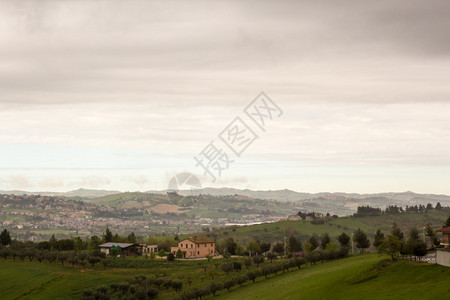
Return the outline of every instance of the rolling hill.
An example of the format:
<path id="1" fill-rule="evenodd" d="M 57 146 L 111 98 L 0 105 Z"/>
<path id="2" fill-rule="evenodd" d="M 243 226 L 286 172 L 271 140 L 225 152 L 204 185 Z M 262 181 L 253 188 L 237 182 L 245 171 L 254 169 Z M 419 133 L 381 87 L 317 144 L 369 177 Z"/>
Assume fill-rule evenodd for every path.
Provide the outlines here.
<path id="1" fill-rule="evenodd" d="M 444 299 L 450 297 L 450 267 L 405 261 L 400 261 L 392 263 L 385 261 L 385 257 L 374 254 L 360 255 L 313 266 L 291 272 L 267 280 L 263 280 L 228 292 L 223 292 L 214 299 L 256 299 L 260 300 L 269 299 Z"/>
<path id="2" fill-rule="evenodd" d="M 277 241 L 283 241 L 283 238 L 292 234 L 304 242 L 310 237 L 314 235 L 319 237 L 327 232 L 334 241 L 343 231 L 350 235 L 350 234 L 360 228 L 367 233 L 368 237 L 372 240 L 377 228 L 386 234 L 390 231 L 394 222 L 400 227 L 405 234 L 409 232 L 410 228 L 417 227 L 422 235 L 422 229 L 427 223 L 431 223 L 436 229 L 440 228 L 450 214 L 450 208 L 439 210 L 433 210 L 426 213 L 408 213 L 393 215 L 388 215 L 357 217 L 351 216 L 336 218 L 325 218 L 323 224 L 314 224 L 309 221 L 282 221 L 278 222 L 247 226 L 235 226 L 219 229 L 215 231 L 216 236 L 219 241 L 231 236 L 239 243 L 245 245 L 251 240 L 256 240 L 272 242 Z"/>

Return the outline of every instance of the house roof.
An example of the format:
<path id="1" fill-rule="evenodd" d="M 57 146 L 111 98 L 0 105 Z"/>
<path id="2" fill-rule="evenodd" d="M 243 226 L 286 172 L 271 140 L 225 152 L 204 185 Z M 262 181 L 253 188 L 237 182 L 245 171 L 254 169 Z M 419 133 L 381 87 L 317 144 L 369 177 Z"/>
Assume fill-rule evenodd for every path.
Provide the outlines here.
<path id="1" fill-rule="evenodd" d="M 192 237 L 194 238 L 189 238 L 182 241 L 188 240 L 192 242 L 197 244 L 210 243 L 215 243 L 215 241 L 206 237 Z"/>
<path id="2" fill-rule="evenodd" d="M 109 242 L 107 243 L 106 243 L 99 245 L 99 247 L 104 248 L 110 248 L 114 246 L 115 247 L 119 246 L 121 248 L 126 248 L 137 244 L 127 243 L 121 243 Z"/>
<path id="3" fill-rule="evenodd" d="M 445 227 L 441 229 L 437 230 L 437 231 L 445 233 L 450 233 L 450 225 L 449 227 Z"/>

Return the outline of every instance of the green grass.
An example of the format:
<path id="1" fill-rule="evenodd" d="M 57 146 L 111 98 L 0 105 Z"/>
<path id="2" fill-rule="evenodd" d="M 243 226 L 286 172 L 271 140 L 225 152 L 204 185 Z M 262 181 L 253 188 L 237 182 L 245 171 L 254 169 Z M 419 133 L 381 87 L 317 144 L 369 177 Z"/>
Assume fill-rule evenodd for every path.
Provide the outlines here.
<path id="1" fill-rule="evenodd" d="M 227 276 L 220 268 L 216 269 L 215 263 L 223 263 L 225 260 L 219 259 L 209 262 L 205 260 L 201 261 L 195 261 L 183 260 L 171 262 L 164 260 L 158 260 L 127 258 L 117 258 L 105 271 L 99 265 L 92 269 L 88 267 L 85 272 L 81 267 L 73 268 L 67 265 L 23 261 L 0 260 L 0 299 L 78 299 L 83 290 L 94 289 L 101 285 L 108 285 L 125 281 L 139 275 L 144 275 L 148 277 L 162 277 L 182 281 L 186 290 L 188 286 L 187 280 L 189 276 L 192 280 L 192 288 L 209 284 L 213 281 L 209 276 L 209 272 L 216 271 L 216 280 L 224 280 Z M 160 291 L 159 299 L 172 299 L 176 292 L 171 289 L 165 289 Z M 203 266 L 207 268 L 206 274 Z"/>
<path id="2" fill-rule="evenodd" d="M 77 298 L 84 289 L 96 287 L 101 284 L 106 284 L 121 281 L 128 276 L 134 276 L 136 270 L 114 270 L 98 271 L 89 270 L 85 272 L 78 268 L 74 269 L 68 266 L 63 266 L 59 264 L 55 264 L 31 262 L 7 261 L 0 261 L 0 283 L 1 299 L 54 299 L 62 297 L 67 298 Z"/>
<path id="3" fill-rule="evenodd" d="M 325 233 L 328 233 L 332 239 L 336 239 L 338 235 L 344 232 L 350 234 L 360 228 L 372 239 L 377 229 L 379 229 L 386 233 L 390 231 L 393 223 L 396 222 L 406 235 L 410 228 L 414 226 L 420 230 L 428 223 L 432 223 L 436 228 L 440 228 L 449 215 L 450 211 L 438 211 L 434 210 L 429 212 L 419 214 L 413 213 L 409 214 L 356 217 L 351 216 L 338 218 L 331 218 L 325 221 L 325 224 L 312 224 L 308 221 L 284 221 L 273 223 L 220 229 L 217 233 L 219 241 L 229 236 L 233 237 L 235 241 L 245 245 L 249 240 L 272 241 L 282 241 L 285 236 L 289 236 L 292 232 L 304 242 L 312 235 L 318 235 L 319 237 Z"/>
<path id="4" fill-rule="evenodd" d="M 378 264 L 387 258 L 373 254 L 365 254 L 317 265 L 288 273 L 265 280 L 261 280 L 229 292 L 222 292 L 216 299 L 256 299 L 260 300 L 267 299 L 447 299 L 450 295 L 450 268 L 437 265 L 400 261 L 390 264 Z"/>
<path id="5" fill-rule="evenodd" d="M 271 275 L 267 280 L 261 277 L 254 283 L 249 282 L 242 287 L 235 287 L 231 292 L 221 291 L 216 299 L 363 299 L 444 299 L 450 297 L 450 268 L 434 265 L 404 261 L 390 263 L 387 259 L 376 254 L 365 254 L 295 270 L 278 276 Z M 94 270 L 77 268 L 55 264 L 22 261 L 0 260 L 0 299 L 77 299 L 83 290 L 96 288 L 100 285 L 108 285 L 114 282 L 121 282 L 138 275 L 163 277 L 182 280 L 187 290 L 186 276 L 193 278 L 192 287 L 208 286 L 212 282 L 211 278 L 205 278 L 210 271 L 215 270 L 214 262 L 200 261 L 148 261 L 148 266 L 144 268 L 110 268 L 103 270 L 98 266 Z M 162 290 L 159 299 L 171 299 L 176 293 L 172 290 Z M 215 280 L 222 281 L 228 278 L 219 268 Z M 207 265 L 208 273 L 204 272 L 202 265 Z M 229 276 L 237 276 L 241 273 L 232 272 Z M 139 262 L 144 260 L 124 259 Z"/>

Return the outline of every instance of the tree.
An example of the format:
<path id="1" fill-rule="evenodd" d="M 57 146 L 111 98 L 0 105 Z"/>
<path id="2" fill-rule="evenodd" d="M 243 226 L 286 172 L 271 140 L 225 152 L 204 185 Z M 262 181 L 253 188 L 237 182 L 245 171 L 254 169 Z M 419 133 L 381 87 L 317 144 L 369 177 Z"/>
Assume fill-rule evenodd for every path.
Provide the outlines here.
<path id="1" fill-rule="evenodd" d="M 259 272 L 253 271 L 249 272 L 247 274 L 248 279 L 253 281 L 253 283 L 254 283 L 259 274 L 257 273 Z"/>
<path id="2" fill-rule="evenodd" d="M 175 255 L 174 257 L 173 253 L 169 253 L 167 256 L 167 261 L 174 261 L 175 259 Z"/>
<path id="3" fill-rule="evenodd" d="M 259 264 L 264 263 L 264 257 L 260 256 L 256 256 L 253 259 L 253 261 L 256 265 L 258 269 L 259 265 Z"/>
<path id="4" fill-rule="evenodd" d="M 182 289 L 183 285 L 182 281 L 176 280 L 175 280 L 171 282 L 171 286 L 175 291 L 176 292 L 177 292 Z"/>
<path id="5" fill-rule="evenodd" d="M 89 256 L 88 261 L 92 266 L 94 269 L 95 264 L 100 262 L 102 260 L 99 257 L 95 256 Z"/>
<path id="6" fill-rule="evenodd" d="M 284 254 L 284 244 L 280 242 L 276 243 L 273 247 L 273 251 L 277 253 L 280 257 L 281 256 Z"/>
<path id="7" fill-rule="evenodd" d="M 57 239 L 56 239 L 54 234 L 53 233 L 49 241 L 50 246 L 50 250 L 53 250 L 57 249 Z"/>
<path id="8" fill-rule="evenodd" d="M 229 272 L 231 272 L 233 269 L 233 264 L 229 263 L 226 263 L 221 266 L 222 271 L 226 273 L 228 276 Z"/>
<path id="9" fill-rule="evenodd" d="M 383 233 L 378 229 L 376 232 L 374 239 L 373 245 L 378 248 L 378 246 L 380 246 L 384 239 L 385 238 Z"/>
<path id="10" fill-rule="evenodd" d="M 83 252 L 79 254 L 78 253 L 77 260 L 78 262 L 83 268 L 85 271 L 87 257 L 88 257 L 87 253 Z"/>
<path id="11" fill-rule="evenodd" d="M 364 249 L 368 248 L 370 246 L 370 242 L 365 233 L 359 228 L 358 229 L 354 235 L 353 240 L 356 244 L 357 248 L 361 249 L 360 250 L 360 254 L 364 252 Z"/>
<path id="12" fill-rule="evenodd" d="M 319 245 L 318 241 L 317 240 L 313 235 L 308 241 L 306 245 L 305 246 L 305 250 L 309 251 L 310 252 L 311 252 L 316 249 Z"/>
<path id="13" fill-rule="evenodd" d="M 400 251 L 401 247 L 401 244 L 399 238 L 395 235 L 388 235 L 386 240 L 385 238 L 378 247 L 378 251 L 381 253 L 384 253 L 391 256 L 392 260 L 396 260 Z"/>
<path id="14" fill-rule="evenodd" d="M 322 249 L 326 249 L 326 245 L 331 241 L 329 236 L 328 233 L 325 233 L 322 238 L 321 241 L 321 247 Z"/>
<path id="15" fill-rule="evenodd" d="M 426 226 L 425 231 L 425 235 L 429 237 L 430 243 L 432 245 L 433 245 L 433 241 L 435 236 L 436 235 L 434 230 L 433 230 L 431 222 L 430 224 L 429 222 Z"/>
<path id="16" fill-rule="evenodd" d="M 252 253 L 254 253 L 256 254 L 261 252 L 260 244 L 255 241 L 250 241 L 247 245 L 247 247 L 246 247 L 250 254 L 251 257 L 252 255 Z"/>
<path id="17" fill-rule="evenodd" d="M 439 203 L 441 202 L 437 202 L 436 206 L 435 207 L 436 210 L 441 210 L 442 208 L 441 204 Z"/>
<path id="18" fill-rule="evenodd" d="M 216 296 L 217 291 L 221 290 L 222 288 L 221 284 L 214 282 L 209 286 L 209 288 L 210 292 L 214 295 L 212 296 Z"/>
<path id="19" fill-rule="evenodd" d="M 0 234 L 0 243 L 2 246 L 6 246 L 10 244 L 11 243 L 11 239 L 9 231 L 5 228 L 5 230 L 4 228 Z"/>
<path id="20" fill-rule="evenodd" d="M 419 232 L 417 228 L 416 227 L 412 227 L 410 230 L 409 237 L 412 240 L 419 240 L 420 236 L 419 238 Z"/>
<path id="21" fill-rule="evenodd" d="M 223 283 L 223 287 L 227 289 L 228 293 L 229 292 L 231 288 L 237 284 L 236 279 L 234 278 L 232 278 L 228 280 Z"/>
<path id="22" fill-rule="evenodd" d="M 224 251 L 232 255 L 234 255 L 236 254 L 237 244 L 232 237 L 228 238 L 224 241 L 223 248 Z"/>
<path id="23" fill-rule="evenodd" d="M 95 235 L 90 238 L 89 246 L 91 250 L 97 249 L 98 247 L 101 243 L 100 238 L 97 236 Z"/>
<path id="24" fill-rule="evenodd" d="M 391 232 L 391 234 L 396 236 L 398 237 L 400 241 L 402 241 L 404 237 L 403 233 L 394 221 L 393 226 Z"/>
<path id="25" fill-rule="evenodd" d="M 344 231 L 342 234 L 338 236 L 338 240 L 342 248 L 343 247 L 347 247 L 349 246 L 350 238 Z"/>
<path id="26" fill-rule="evenodd" d="M 111 259 L 109 258 L 103 258 L 102 260 L 101 258 L 101 263 L 103 267 L 104 271 L 108 265 L 109 264 L 111 263 Z"/>
<path id="27" fill-rule="evenodd" d="M 302 247 L 301 243 L 297 238 L 292 235 L 291 235 L 288 241 L 288 248 L 291 253 L 295 253 L 301 251 L 302 251 Z"/>
<path id="28" fill-rule="evenodd" d="M 153 299 L 157 297 L 158 295 L 158 289 L 154 288 L 149 288 L 147 292 L 147 294 L 148 298 Z"/>
<path id="29" fill-rule="evenodd" d="M 270 260 L 271 264 L 273 260 L 276 259 L 277 259 L 277 255 L 275 253 L 271 252 L 270 251 L 267 255 L 267 258 Z"/>
<path id="30" fill-rule="evenodd" d="M 178 249 L 176 253 L 176 258 L 183 258 L 183 254 L 181 250 L 182 249 Z"/>
<path id="31" fill-rule="evenodd" d="M 270 251 L 271 244 L 267 242 L 263 242 L 261 243 L 260 244 L 260 248 L 261 250 L 264 254 L 265 256 L 267 252 Z"/>
<path id="32" fill-rule="evenodd" d="M 426 210 L 432 210 L 433 209 L 433 205 L 430 203 L 428 203 L 426 207 Z"/>
<path id="33" fill-rule="evenodd" d="M 127 242 L 130 243 L 136 243 L 136 237 L 134 233 L 135 232 L 131 232 L 127 237 Z"/>
<path id="34" fill-rule="evenodd" d="M 422 241 L 418 241 L 415 247 L 414 246 L 414 251 L 413 253 L 414 255 L 420 257 L 418 258 L 425 256 L 427 253 L 427 249 L 426 244 Z"/>
<path id="35" fill-rule="evenodd" d="M 449 216 L 445 222 L 444 221 L 443 228 L 448 227 L 450 227 L 450 214 Z"/>
<path id="36" fill-rule="evenodd" d="M 107 226 L 104 236 L 104 238 L 106 242 L 111 242 L 113 237 L 112 233 Z"/>
<path id="37" fill-rule="evenodd" d="M 69 258 L 68 254 L 64 252 L 61 252 L 57 254 L 57 258 L 60 262 L 61 260 L 62 265 L 64 265 L 64 262 L 67 261 L 68 257 Z"/>
<path id="38" fill-rule="evenodd" d="M 109 255 L 115 259 L 119 254 L 119 249 L 115 247 L 111 247 L 109 251 Z"/>
<path id="39" fill-rule="evenodd" d="M 237 261 L 233 262 L 233 269 L 238 272 L 242 270 L 242 263 L 240 262 L 235 262 Z"/>

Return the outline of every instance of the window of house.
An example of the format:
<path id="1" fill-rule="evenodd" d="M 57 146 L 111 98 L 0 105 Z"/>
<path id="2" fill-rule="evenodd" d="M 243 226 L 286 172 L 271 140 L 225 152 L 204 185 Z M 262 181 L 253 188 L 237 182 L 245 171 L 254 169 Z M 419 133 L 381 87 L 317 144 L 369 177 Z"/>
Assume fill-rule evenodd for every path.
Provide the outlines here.
<path id="1" fill-rule="evenodd" d="M 200 253 L 198 250 L 197 254 L 199 255 Z"/>
<path id="2" fill-rule="evenodd" d="M 184 247 L 183 246 L 183 244 L 180 244 L 180 248 Z"/>

